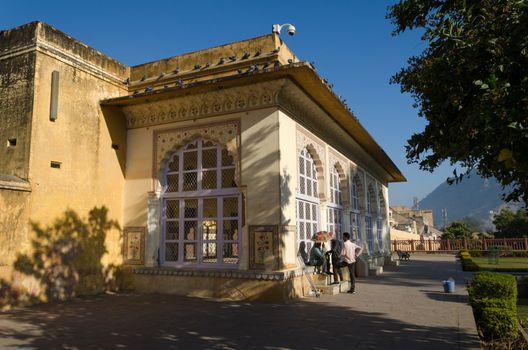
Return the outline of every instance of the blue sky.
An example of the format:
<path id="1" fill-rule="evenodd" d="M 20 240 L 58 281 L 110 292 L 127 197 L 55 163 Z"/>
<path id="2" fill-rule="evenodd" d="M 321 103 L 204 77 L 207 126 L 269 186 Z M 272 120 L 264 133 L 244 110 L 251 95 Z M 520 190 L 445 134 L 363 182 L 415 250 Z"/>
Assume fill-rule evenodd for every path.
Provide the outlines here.
<path id="1" fill-rule="evenodd" d="M 425 47 L 418 33 L 406 33 L 397 37 L 391 36 L 392 24 L 384 18 L 388 7 L 393 1 L 279 1 L 269 2 L 216 0 L 188 1 L 92 1 L 88 2 L 62 1 L 19 1 L 0 0 L 0 30 L 8 29 L 35 20 L 41 20 L 127 65 L 134 65 L 269 33 L 273 23 L 293 23 L 298 31 L 292 38 L 282 33 L 282 38 L 301 60 L 314 61 L 319 74 L 333 83 L 336 93 L 343 96 L 361 122 L 382 147 L 408 179 L 407 183 L 389 184 L 391 205 L 402 204 L 411 205 L 413 196 L 422 199 L 449 176 L 451 171 L 447 165 L 432 174 L 420 171 L 416 165 L 407 165 L 404 146 L 412 133 L 421 131 L 425 124 L 412 107 L 411 96 L 401 94 L 399 86 L 389 84 L 390 77 L 406 64 L 407 58 L 422 51 Z"/>

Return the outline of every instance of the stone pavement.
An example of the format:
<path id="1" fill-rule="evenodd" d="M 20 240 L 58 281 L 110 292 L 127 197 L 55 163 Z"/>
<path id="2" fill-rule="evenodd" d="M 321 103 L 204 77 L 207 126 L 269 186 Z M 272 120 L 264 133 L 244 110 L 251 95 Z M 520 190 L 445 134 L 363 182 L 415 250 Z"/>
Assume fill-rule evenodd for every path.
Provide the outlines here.
<path id="1" fill-rule="evenodd" d="M 413 256 L 411 260 L 376 277 L 365 278 L 358 281 L 356 294 L 345 294 L 307 298 L 287 304 L 274 304 L 212 300 L 166 295 L 107 295 L 65 303 L 52 303 L 0 313 L 0 349 L 430 349 L 478 349 L 479 345 L 471 310 L 467 303 L 464 278 L 470 277 L 461 271 L 453 256 Z M 457 290 L 455 294 L 445 294 L 440 281 L 449 277 L 456 278 Z"/>

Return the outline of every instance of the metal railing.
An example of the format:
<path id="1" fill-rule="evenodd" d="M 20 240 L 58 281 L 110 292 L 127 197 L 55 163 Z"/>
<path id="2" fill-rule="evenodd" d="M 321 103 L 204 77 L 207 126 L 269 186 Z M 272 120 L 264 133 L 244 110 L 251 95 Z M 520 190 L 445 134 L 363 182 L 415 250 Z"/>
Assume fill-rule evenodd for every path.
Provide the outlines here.
<path id="1" fill-rule="evenodd" d="M 528 238 L 494 238 L 490 239 L 435 239 L 413 240 L 392 240 L 392 247 L 393 251 L 401 250 L 399 251 L 418 252 L 422 251 L 427 252 L 449 252 L 458 251 L 462 249 L 475 250 L 487 250 L 493 246 L 499 246 L 503 249 L 507 249 L 513 251 L 528 250 Z"/>

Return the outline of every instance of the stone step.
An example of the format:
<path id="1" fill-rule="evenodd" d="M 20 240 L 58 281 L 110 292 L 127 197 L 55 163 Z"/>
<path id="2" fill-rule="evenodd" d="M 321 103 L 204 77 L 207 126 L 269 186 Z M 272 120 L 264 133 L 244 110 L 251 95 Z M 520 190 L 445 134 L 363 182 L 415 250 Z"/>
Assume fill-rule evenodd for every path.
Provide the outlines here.
<path id="1" fill-rule="evenodd" d="M 339 287 L 340 285 L 340 293 L 347 293 L 350 289 L 351 285 L 350 281 L 341 281 Z"/>
<path id="2" fill-rule="evenodd" d="M 368 274 L 370 276 L 375 276 L 379 275 L 383 273 L 383 267 L 381 266 L 371 266 L 373 267 L 369 267 Z"/>
<path id="3" fill-rule="evenodd" d="M 327 286 L 331 284 L 333 278 L 331 275 L 321 274 L 316 274 L 311 276 L 317 286 Z"/>
<path id="4" fill-rule="evenodd" d="M 339 294 L 341 290 L 340 288 L 340 284 L 334 284 L 336 285 L 332 285 L 318 286 L 318 289 L 320 289 L 321 293 L 325 295 L 334 295 Z"/>

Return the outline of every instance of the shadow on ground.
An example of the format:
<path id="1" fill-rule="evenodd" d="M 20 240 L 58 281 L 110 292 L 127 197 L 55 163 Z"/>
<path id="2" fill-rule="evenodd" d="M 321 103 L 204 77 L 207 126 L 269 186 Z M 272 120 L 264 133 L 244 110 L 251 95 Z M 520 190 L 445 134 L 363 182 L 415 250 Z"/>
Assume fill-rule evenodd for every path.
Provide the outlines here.
<path id="1" fill-rule="evenodd" d="M 400 262 L 400 266 L 394 267 L 384 267 L 385 274 L 377 276 L 371 276 L 360 280 L 364 283 L 371 283 L 379 285 L 393 285 L 413 287 L 428 287 L 434 285 L 442 286 L 442 281 L 451 277 L 455 279 L 457 287 L 465 288 L 467 280 L 471 279 L 472 273 L 468 273 L 461 270 L 459 263 L 454 264 L 455 256 L 452 257 L 453 261 L 439 260 L 434 260 L 435 256 L 423 256 L 425 257 L 414 256 L 415 260 Z"/>
<path id="2" fill-rule="evenodd" d="M 271 304 L 252 302 L 219 301 L 166 295 L 104 295 L 87 299 L 78 299 L 68 303 L 51 303 L 11 311 L 0 314 L 0 349 L 7 349 L 246 349 L 441 349 L 464 348 L 464 344 L 474 344 L 473 335 L 461 333 L 456 344 L 452 333 L 459 330 L 455 328 L 427 327 L 388 318 L 383 314 L 354 311 L 346 307 L 339 307 L 323 301 L 299 301 L 288 304 Z"/>

